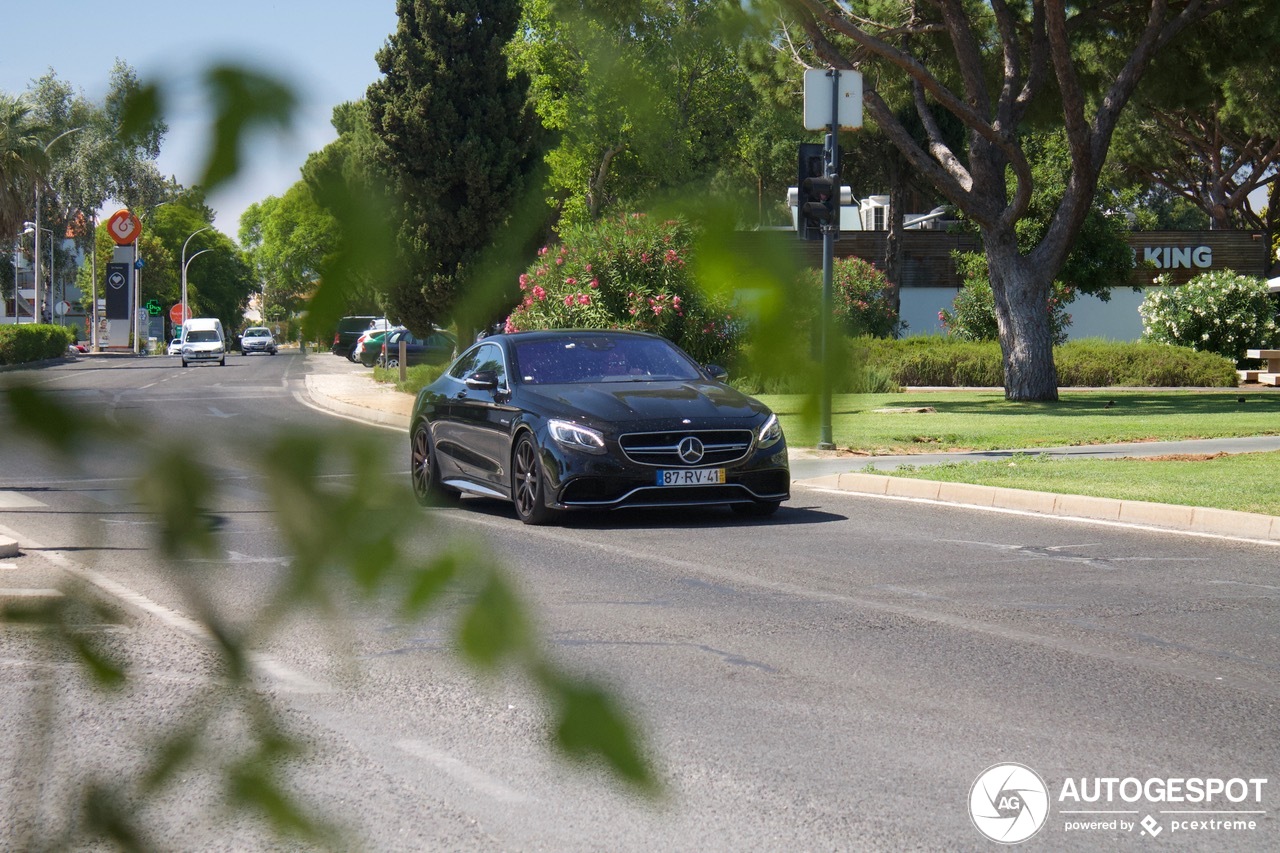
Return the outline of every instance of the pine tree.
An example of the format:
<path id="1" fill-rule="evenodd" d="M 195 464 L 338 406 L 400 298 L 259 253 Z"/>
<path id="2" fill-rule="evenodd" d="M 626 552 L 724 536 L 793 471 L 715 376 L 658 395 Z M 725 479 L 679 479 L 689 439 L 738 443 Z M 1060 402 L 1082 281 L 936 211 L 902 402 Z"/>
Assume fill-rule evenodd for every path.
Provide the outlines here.
<path id="1" fill-rule="evenodd" d="M 419 333 L 446 319 L 467 288 L 475 260 L 505 222 L 537 160 L 536 123 L 527 103 L 527 79 L 509 72 L 505 53 L 521 14 L 519 0 L 397 0 L 398 27 L 376 58 L 384 76 L 367 90 L 372 131 L 384 142 L 383 154 L 393 190 L 403 207 L 398 242 L 408 280 L 393 285 L 389 297 L 389 314 Z"/>

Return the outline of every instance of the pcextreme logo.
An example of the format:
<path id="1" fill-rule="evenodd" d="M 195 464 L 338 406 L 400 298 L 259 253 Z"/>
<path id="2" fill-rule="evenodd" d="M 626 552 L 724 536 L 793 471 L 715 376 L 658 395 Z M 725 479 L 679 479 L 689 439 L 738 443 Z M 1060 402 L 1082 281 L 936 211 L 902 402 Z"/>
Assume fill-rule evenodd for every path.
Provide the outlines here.
<path id="1" fill-rule="evenodd" d="M 1067 777 L 1062 783 L 1055 799 L 1064 832 L 1100 833 L 1112 837 L 1133 833 L 1154 840 L 1167 830 L 1170 836 L 1185 834 L 1228 836 L 1258 832 L 1268 813 L 1262 804 L 1267 778 L 1181 776 L 1144 778 L 1109 776 L 1105 777 Z M 1016 844 L 1035 836 L 1049 821 L 1051 796 L 1042 776 L 1023 764 L 1003 763 L 989 767 L 978 776 L 969 792 L 969 813 L 974 826 L 988 839 L 1003 844 Z"/>

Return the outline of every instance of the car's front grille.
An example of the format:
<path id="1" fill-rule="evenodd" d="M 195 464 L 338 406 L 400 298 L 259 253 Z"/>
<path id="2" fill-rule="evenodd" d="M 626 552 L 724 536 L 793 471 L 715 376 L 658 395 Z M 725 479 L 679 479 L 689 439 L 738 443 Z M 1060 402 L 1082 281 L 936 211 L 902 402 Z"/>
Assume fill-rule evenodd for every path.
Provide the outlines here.
<path id="1" fill-rule="evenodd" d="M 753 433 L 749 430 L 694 430 L 627 434 L 620 437 L 619 442 L 628 459 L 639 464 L 664 467 L 703 467 L 729 464 L 746 456 L 752 445 Z"/>

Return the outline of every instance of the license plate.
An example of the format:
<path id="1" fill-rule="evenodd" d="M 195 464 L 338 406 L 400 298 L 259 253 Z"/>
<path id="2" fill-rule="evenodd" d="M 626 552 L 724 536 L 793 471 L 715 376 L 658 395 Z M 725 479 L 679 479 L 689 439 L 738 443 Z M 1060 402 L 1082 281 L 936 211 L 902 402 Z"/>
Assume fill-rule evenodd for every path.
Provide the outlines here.
<path id="1" fill-rule="evenodd" d="M 700 469 L 658 470 L 657 475 L 657 486 L 710 485 L 726 483 L 726 471 L 722 468 L 716 469 Z"/>

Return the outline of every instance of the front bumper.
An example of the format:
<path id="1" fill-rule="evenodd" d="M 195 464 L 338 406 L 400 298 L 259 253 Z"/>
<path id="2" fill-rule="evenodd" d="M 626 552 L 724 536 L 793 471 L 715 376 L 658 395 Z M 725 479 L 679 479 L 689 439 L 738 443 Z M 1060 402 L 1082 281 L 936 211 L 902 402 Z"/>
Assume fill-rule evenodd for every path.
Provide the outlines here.
<path id="1" fill-rule="evenodd" d="M 547 496 L 548 506 L 562 510 L 618 509 L 626 508 L 778 503 L 789 499 L 790 476 L 785 439 L 767 448 L 754 448 L 743 460 L 720 466 L 725 469 L 725 483 L 711 485 L 659 486 L 657 480 L 659 466 L 642 465 L 613 454 L 595 456 L 561 448 L 552 441 L 544 445 L 543 462 L 548 481 Z"/>
<path id="2" fill-rule="evenodd" d="M 200 361 L 222 361 L 225 357 L 225 349 L 209 350 L 199 349 L 201 350 L 184 350 L 181 354 L 182 358 L 187 362 Z"/>

